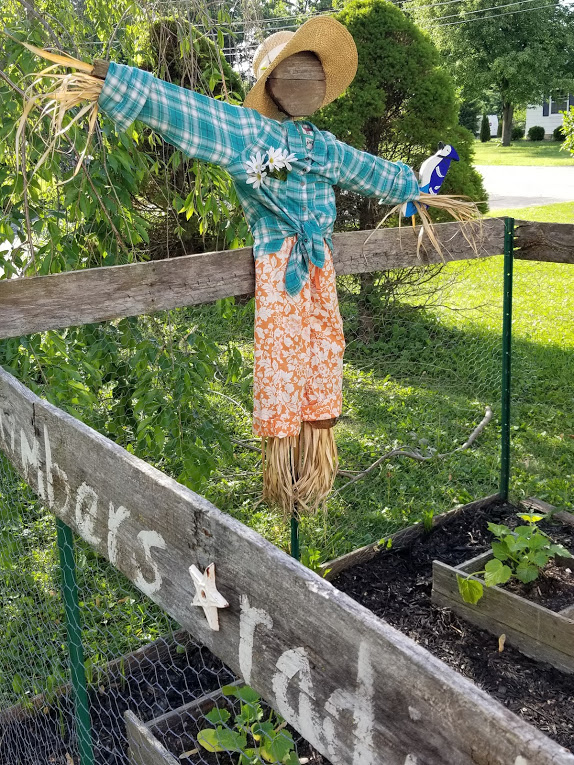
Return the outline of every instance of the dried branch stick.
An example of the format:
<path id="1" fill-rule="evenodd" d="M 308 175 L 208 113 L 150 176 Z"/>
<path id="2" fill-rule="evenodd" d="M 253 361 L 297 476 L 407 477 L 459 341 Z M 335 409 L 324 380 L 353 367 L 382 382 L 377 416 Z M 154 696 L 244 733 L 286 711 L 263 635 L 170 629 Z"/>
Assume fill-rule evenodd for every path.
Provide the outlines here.
<path id="1" fill-rule="evenodd" d="M 436 450 L 428 449 L 433 453 L 424 455 L 417 449 L 410 449 L 406 446 L 402 446 L 394 449 L 384 454 L 366 469 L 359 473 L 340 488 L 334 492 L 332 496 L 340 493 L 351 485 L 364 478 L 378 467 L 384 462 L 394 457 L 404 456 L 419 462 L 427 462 L 432 460 L 443 459 L 461 451 L 468 449 L 483 431 L 492 418 L 492 409 L 487 405 L 484 417 L 478 425 L 472 432 L 466 442 L 452 451 L 440 454 Z"/>

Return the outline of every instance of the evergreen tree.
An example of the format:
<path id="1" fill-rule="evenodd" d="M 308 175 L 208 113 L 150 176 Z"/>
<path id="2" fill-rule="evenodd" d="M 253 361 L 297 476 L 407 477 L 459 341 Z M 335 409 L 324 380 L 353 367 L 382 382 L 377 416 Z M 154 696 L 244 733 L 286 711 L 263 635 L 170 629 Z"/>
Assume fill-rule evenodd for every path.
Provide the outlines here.
<path id="1" fill-rule="evenodd" d="M 489 121 L 487 115 L 483 114 L 481 123 L 480 134 L 480 141 L 484 143 L 485 142 L 489 141 L 491 137 L 491 133 Z"/>

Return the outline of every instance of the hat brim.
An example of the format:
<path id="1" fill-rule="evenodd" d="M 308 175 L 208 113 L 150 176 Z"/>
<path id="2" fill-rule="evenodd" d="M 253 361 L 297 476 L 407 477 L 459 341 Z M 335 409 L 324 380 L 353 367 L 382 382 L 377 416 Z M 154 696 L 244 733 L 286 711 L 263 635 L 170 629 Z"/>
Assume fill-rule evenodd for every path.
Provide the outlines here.
<path id="1" fill-rule="evenodd" d="M 285 115 L 274 102 L 265 87 L 268 77 L 279 63 L 295 53 L 306 51 L 310 51 L 316 54 L 320 60 L 325 73 L 326 91 L 321 107 L 330 103 L 343 93 L 353 80 L 357 70 L 358 58 L 355 42 L 348 29 L 331 16 L 320 16 L 308 20 L 295 33 L 269 67 L 264 72 L 246 96 L 243 106 L 256 110 L 263 115 L 278 120 L 284 119 Z"/>

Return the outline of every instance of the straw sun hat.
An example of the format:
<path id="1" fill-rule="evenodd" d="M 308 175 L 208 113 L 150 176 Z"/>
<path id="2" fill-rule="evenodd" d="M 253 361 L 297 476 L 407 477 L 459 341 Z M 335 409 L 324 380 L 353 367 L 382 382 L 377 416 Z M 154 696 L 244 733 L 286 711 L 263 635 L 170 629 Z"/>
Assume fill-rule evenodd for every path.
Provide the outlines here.
<path id="1" fill-rule="evenodd" d="M 265 87 L 267 79 L 278 64 L 293 54 L 305 51 L 310 51 L 316 54 L 320 60 L 325 74 L 326 84 L 325 98 L 320 106 L 324 106 L 336 99 L 351 83 L 357 70 L 358 58 L 355 43 L 352 36 L 342 24 L 330 16 L 320 16 L 310 19 L 295 32 L 285 31 L 278 32 L 265 39 L 254 54 L 253 69 L 257 81 L 244 100 L 244 106 L 254 109 L 266 116 L 276 119 L 285 117 L 267 92 Z"/>

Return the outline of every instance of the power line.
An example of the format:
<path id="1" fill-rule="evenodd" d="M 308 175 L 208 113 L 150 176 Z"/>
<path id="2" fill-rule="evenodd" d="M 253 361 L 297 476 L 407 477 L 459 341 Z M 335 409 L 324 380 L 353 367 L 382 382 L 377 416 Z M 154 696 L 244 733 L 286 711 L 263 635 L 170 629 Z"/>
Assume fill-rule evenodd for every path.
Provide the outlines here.
<path id="1" fill-rule="evenodd" d="M 534 2 L 537 0 L 514 0 L 513 2 L 502 5 L 496 6 L 492 6 L 487 8 L 483 8 L 470 11 L 463 11 L 459 14 L 452 14 L 445 16 L 440 17 L 441 22 L 445 19 L 454 18 L 458 18 L 492 10 L 497 10 L 503 8 L 509 7 L 515 5 L 522 5 L 528 3 Z"/>
<path id="2" fill-rule="evenodd" d="M 477 17 L 470 19 L 463 20 L 455 22 L 449 22 L 445 24 L 432 24 L 431 26 L 436 29 L 437 28 L 468 23 L 492 19 L 524 12 L 529 12 L 545 8 L 556 7 L 556 2 L 543 5 L 533 8 L 529 8 L 498 14 L 493 14 L 483 17 Z"/>

